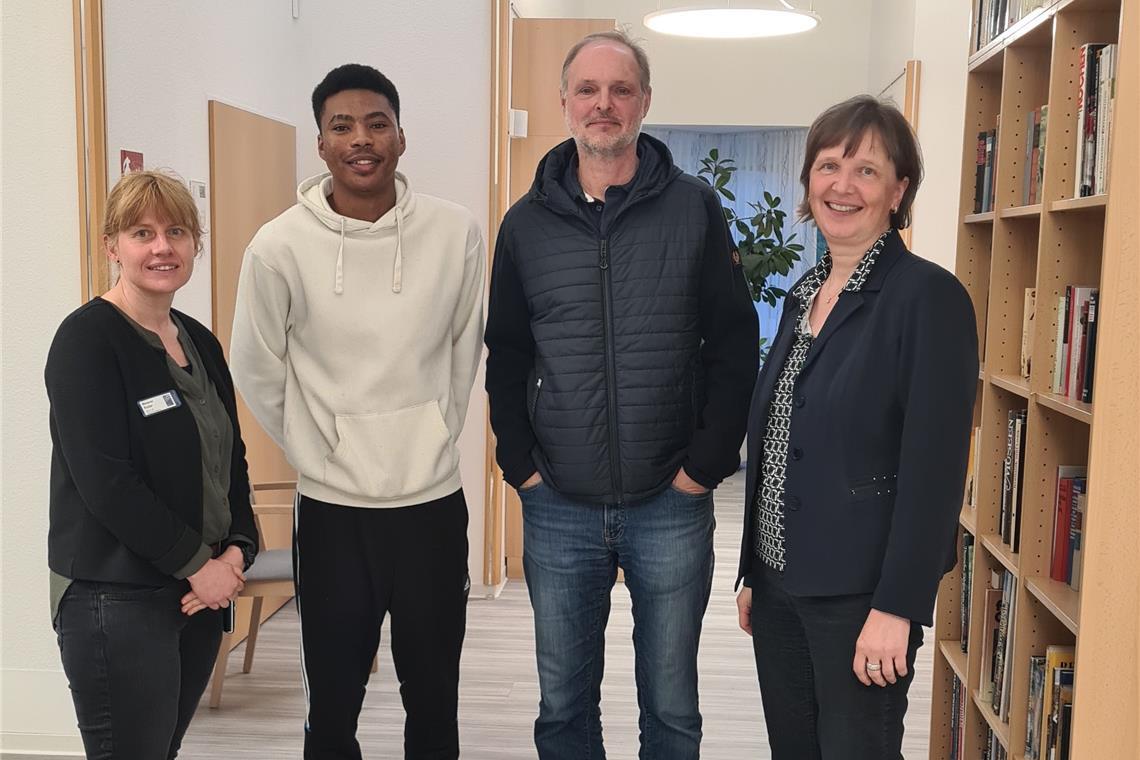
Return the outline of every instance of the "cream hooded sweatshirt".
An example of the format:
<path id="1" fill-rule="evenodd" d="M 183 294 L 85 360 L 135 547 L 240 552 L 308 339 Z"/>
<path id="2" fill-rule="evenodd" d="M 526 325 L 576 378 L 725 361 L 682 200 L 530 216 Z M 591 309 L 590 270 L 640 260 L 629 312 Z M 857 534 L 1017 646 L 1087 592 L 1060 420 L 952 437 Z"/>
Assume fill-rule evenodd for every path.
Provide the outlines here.
<path id="1" fill-rule="evenodd" d="M 375 223 L 346 218 L 330 208 L 331 176 L 325 173 L 304 181 L 298 188 L 298 203 L 259 229 L 245 253 L 239 281 L 230 351 L 231 370 L 238 389 L 261 426 L 282 447 L 299 476 L 298 491 L 317 500 L 357 507 L 397 507 L 424 503 L 452 493 L 460 487 L 458 445 L 481 350 L 485 247 L 474 216 L 462 206 L 411 191 L 404 175 L 396 173 L 397 204 Z"/>

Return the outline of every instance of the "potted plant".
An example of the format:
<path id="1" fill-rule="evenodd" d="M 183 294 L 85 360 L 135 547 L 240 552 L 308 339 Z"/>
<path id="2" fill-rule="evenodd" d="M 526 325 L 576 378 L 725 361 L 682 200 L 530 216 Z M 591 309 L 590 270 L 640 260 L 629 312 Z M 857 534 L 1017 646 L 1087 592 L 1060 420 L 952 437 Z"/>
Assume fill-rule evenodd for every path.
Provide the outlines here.
<path id="1" fill-rule="evenodd" d="M 769 284 L 768 279 L 773 275 L 787 275 L 801 257 L 804 247 L 795 241 L 795 232 L 785 238 L 783 229 L 787 214 L 779 208 L 782 199 L 765 191 L 761 201 L 749 201 L 748 205 L 755 213 L 750 217 L 739 217 L 731 207 L 721 204 L 725 218 L 737 239 L 738 249 L 751 296 L 756 303 L 762 301 L 776 308 L 787 291 Z M 727 201 L 736 201 L 736 195 L 726 187 L 737 170 L 734 159 L 720 157 L 718 149 L 712 148 L 707 157 L 701 159 L 701 168 L 696 174 Z M 765 339 L 761 338 L 761 358 L 766 357 Z"/>

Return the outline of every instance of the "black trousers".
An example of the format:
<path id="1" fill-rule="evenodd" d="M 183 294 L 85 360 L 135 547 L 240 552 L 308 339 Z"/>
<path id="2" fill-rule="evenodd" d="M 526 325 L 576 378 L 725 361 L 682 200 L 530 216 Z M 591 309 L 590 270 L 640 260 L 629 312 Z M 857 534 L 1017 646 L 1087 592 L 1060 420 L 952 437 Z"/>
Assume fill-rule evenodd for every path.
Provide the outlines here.
<path id="1" fill-rule="evenodd" d="M 185 733 L 210 678 L 222 635 L 221 611 L 207 609 L 188 618 L 180 610 L 180 599 L 190 588 L 185 581 L 159 587 L 73 581 L 62 600 L 54 623 L 64 668 L 72 695 L 88 760 L 150 760 L 175 758 Z"/>
<path id="2" fill-rule="evenodd" d="M 852 670 L 856 642 L 870 610 L 871 594 L 830 597 L 796 597 L 783 591 L 777 572 L 765 568 L 752 575 L 753 600 L 752 613 L 753 640 L 764 712 L 773 760 L 902 760 L 903 719 L 908 705 L 907 693 L 913 678 L 915 655 L 923 640 L 922 626 L 912 622 L 907 655 L 908 675 L 885 687 L 862 685 Z"/>
<path id="3" fill-rule="evenodd" d="M 460 656 L 465 630 L 468 579 L 467 507 L 461 490 L 449 496 L 417 506 L 383 509 L 345 507 L 300 496 L 294 547 L 295 574 L 302 635 L 303 668 L 308 704 L 303 757 L 315 760 L 361 759 L 356 730 L 372 660 L 377 651 L 384 616 L 390 615 L 392 653 L 405 712 L 405 758 L 418 760 L 458 758 L 458 687 Z"/>

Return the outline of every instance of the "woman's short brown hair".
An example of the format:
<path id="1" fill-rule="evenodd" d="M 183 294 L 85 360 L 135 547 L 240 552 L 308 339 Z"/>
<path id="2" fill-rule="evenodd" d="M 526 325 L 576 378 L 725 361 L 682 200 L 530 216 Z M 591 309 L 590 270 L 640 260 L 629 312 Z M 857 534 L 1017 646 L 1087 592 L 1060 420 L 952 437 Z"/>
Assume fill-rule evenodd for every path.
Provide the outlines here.
<path id="1" fill-rule="evenodd" d="M 165 172 L 152 170 L 133 172 L 123 176 L 113 188 L 107 198 L 103 224 L 103 236 L 109 242 L 119 233 L 138 223 L 146 213 L 152 211 L 167 222 L 184 227 L 192 234 L 196 249 L 200 251 L 203 232 L 197 208 L 187 188 L 181 180 Z"/>
<path id="2" fill-rule="evenodd" d="M 902 229 L 910 226 L 912 204 L 923 177 L 923 167 L 920 149 L 913 131 L 903 115 L 892 103 L 880 100 L 869 95 L 859 95 L 826 109 L 812 124 L 807 137 L 804 162 L 800 177 L 805 197 L 796 210 L 803 221 L 813 219 L 809 202 L 811 168 L 821 150 L 842 144 L 847 158 L 857 151 L 866 135 L 870 134 L 878 140 L 894 165 L 897 179 L 909 178 L 909 183 L 896 210 L 890 214 L 891 227 Z"/>

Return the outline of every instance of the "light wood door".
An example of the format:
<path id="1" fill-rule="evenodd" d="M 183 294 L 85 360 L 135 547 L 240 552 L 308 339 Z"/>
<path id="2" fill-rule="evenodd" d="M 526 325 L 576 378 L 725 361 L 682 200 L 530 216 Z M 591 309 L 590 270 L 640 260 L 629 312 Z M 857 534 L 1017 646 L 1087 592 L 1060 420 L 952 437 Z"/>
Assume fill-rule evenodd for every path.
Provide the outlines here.
<path id="1" fill-rule="evenodd" d="M 228 357 L 239 273 L 245 249 L 259 227 L 288 208 L 296 201 L 296 127 L 214 100 L 209 103 L 213 329 Z M 290 481 L 297 477 L 280 449 L 258 425 L 239 394 L 237 401 L 239 422 L 246 447 L 251 482 Z M 263 548 L 288 548 L 291 544 L 292 520 L 275 518 L 261 521 Z M 238 603 L 235 645 L 244 639 L 251 601 L 243 597 Z M 285 598 L 267 600 L 262 612 L 262 619 L 266 618 L 286 602 Z M 280 498 L 289 499 L 291 494 L 281 494 Z"/>
<path id="2" fill-rule="evenodd" d="M 568 138 L 560 103 L 561 68 L 566 52 L 586 34 L 615 29 L 614 19 L 514 19 L 511 47 L 511 107 L 528 111 L 528 137 L 510 140 L 509 150 L 508 199 L 513 204 L 530 188 L 538 162 L 553 147 Z M 508 578 L 523 578 L 522 555 L 523 546 L 521 505 L 514 489 L 502 483 L 502 473 L 495 467 L 492 477 L 496 479 L 495 493 L 502 494 L 495 502 L 495 508 L 505 510 L 505 560 Z"/>

